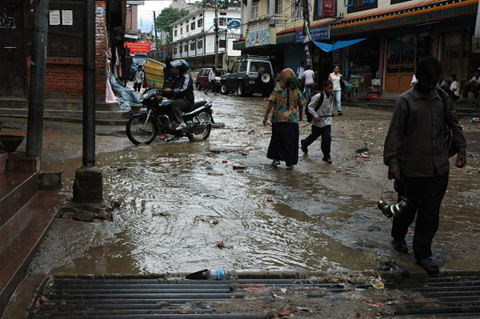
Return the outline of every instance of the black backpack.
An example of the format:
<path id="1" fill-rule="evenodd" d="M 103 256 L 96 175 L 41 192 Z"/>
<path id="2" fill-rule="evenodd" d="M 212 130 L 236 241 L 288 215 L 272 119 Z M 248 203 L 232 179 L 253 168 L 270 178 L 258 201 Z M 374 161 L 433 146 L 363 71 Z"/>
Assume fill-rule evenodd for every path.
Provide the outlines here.
<path id="1" fill-rule="evenodd" d="M 320 92 L 321 96 L 317 104 L 314 109 L 316 113 L 320 107 L 323 103 L 324 99 L 324 91 Z M 312 122 L 313 118 L 313 115 L 309 112 L 308 108 L 308 104 L 305 111 L 306 115 L 306 117 L 308 122 Z"/>

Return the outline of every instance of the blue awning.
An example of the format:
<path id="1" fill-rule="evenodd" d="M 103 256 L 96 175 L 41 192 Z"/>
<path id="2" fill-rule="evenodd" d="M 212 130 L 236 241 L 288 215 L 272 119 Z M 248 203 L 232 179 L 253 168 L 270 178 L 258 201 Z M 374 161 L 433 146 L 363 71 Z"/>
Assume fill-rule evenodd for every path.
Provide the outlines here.
<path id="1" fill-rule="evenodd" d="M 366 38 L 363 38 L 359 39 L 343 41 L 338 41 L 333 43 L 335 44 L 329 44 L 318 42 L 314 40 L 312 40 L 312 42 L 325 52 L 329 52 L 346 47 L 347 47 L 351 45 L 356 44 L 362 41 L 368 39 Z"/>

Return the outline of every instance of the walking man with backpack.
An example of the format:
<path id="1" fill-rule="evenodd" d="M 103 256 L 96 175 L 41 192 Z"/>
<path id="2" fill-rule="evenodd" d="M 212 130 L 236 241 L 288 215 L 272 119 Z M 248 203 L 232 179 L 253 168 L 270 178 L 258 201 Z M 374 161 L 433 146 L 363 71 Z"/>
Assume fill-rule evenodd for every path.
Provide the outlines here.
<path id="1" fill-rule="evenodd" d="M 326 80 L 323 84 L 323 91 L 317 94 L 313 97 L 308 105 L 306 113 L 307 119 L 312 125 L 312 133 L 305 139 L 301 141 L 301 148 L 304 153 L 308 155 L 308 146 L 312 144 L 317 138 L 321 136 L 321 149 L 323 153 L 323 157 L 322 160 L 330 164 L 332 163 L 330 154 L 331 150 L 331 131 L 333 108 L 333 98 L 332 94 L 333 90 L 333 82 Z"/>

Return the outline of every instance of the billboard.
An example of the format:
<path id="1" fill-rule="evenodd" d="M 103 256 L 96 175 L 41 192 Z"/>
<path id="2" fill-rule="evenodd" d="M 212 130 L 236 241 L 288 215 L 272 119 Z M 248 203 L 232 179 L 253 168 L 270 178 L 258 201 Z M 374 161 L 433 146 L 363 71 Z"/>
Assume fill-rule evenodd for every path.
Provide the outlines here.
<path id="1" fill-rule="evenodd" d="M 130 54 L 134 54 L 137 52 L 143 53 L 147 53 L 151 52 L 151 43 L 145 43 L 129 42 L 125 42 L 125 44 L 124 46 L 130 49 Z"/>

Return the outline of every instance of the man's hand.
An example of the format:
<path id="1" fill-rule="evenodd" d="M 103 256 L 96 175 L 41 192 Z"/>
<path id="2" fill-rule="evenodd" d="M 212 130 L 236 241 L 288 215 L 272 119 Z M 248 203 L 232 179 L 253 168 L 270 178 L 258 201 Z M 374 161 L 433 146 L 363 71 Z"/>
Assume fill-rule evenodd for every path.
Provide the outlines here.
<path id="1" fill-rule="evenodd" d="M 466 156 L 463 154 L 458 153 L 457 156 L 455 163 L 456 167 L 461 168 L 463 168 L 465 165 L 467 161 L 466 160 Z"/>
<path id="2" fill-rule="evenodd" d="M 314 119 L 317 121 L 321 121 L 322 118 L 319 116 L 318 116 Z"/>
<path id="3" fill-rule="evenodd" d="M 169 93 L 173 90 L 170 88 L 168 88 L 164 90 L 166 93 Z"/>
<path id="4" fill-rule="evenodd" d="M 394 179 L 400 179 L 400 170 L 399 166 L 389 166 L 388 173 L 388 178 L 389 180 Z"/>

